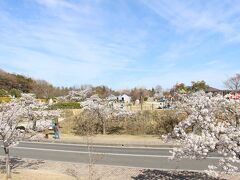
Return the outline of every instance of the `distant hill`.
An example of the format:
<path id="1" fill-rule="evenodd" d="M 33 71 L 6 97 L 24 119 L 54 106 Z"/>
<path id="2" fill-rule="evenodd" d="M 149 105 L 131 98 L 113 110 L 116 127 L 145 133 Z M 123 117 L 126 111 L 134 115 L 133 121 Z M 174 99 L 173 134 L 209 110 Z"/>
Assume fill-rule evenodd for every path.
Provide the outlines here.
<path id="1" fill-rule="evenodd" d="M 10 92 L 18 90 L 25 93 L 32 93 L 36 94 L 38 98 L 51 98 L 53 97 L 65 95 L 70 90 L 67 88 L 63 88 L 55 87 L 46 81 L 44 80 L 35 80 L 29 77 L 24 76 L 19 74 L 14 74 L 6 72 L 2 70 L 0 70 L 0 89 L 2 92 L 7 91 L 5 92 Z"/>
<path id="2" fill-rule="evenodd" d="M 0 70 L 0 88 L 8 91 L 12 89 L 17 89 L 22 91 L 23 92 L 30 92 L 32 90 L 33 80 L 33 79 L 17 74 L 11 74 L 6 72 L 2 70 Z"/>

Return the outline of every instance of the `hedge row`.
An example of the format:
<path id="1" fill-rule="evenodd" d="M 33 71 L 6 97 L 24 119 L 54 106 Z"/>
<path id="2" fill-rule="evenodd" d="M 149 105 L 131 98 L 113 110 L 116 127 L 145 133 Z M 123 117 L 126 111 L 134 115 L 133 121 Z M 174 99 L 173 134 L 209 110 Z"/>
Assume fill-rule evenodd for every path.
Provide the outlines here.
<path id="1" fill-rule="evenodd" d="M 59 102 L 54 104 L 49 108 L 53 110 L 58 109 L 80 109 L 81 108 L 80 103 L 76 102 Z"/>

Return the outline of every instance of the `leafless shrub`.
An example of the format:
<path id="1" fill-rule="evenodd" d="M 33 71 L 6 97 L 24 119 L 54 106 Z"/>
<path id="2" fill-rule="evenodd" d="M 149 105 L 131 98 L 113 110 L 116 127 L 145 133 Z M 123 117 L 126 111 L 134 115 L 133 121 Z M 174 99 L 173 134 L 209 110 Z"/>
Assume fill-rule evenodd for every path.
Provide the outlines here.
<path id="1" fill-rule="evenodd" d="M 143 111 L 136 113 L 132 116 L 114 117 L 106 119 L 106 134 L 125 134 L 140 135 L 144 134 L 151 135 L 162 135 L 171 132 L 175 125 L 177 125 L 180 121 L 184 119 L 186 115 L 183 113 L 179 113 L 174 110 L 167 110 L 163 111 Z M 96 134 L 100 134 L 102 131 L 101 127 L 97 118 L 97 116 L 95 116 L 88 111 L 85 111 L 79 115 L 74 117 L 71 121 L 74 121 L 73 126 L 73 132 L 77 135 L 85 135 L 88 131 L 90 127 L 92 132 L 94 136 Z"/>
<path id="2" fill-rule="evenodd" d="M 91 111 L 87 111 L 87 110 L 82 113 L 74 118 L 74 119 L 76 123 L 74 130 L 75 133 L 79 135 L 83 135 L 87 146 L 88 152 L 88 161 L 89 159 L 88 166 L 88 179 L 90 180 L 97 179 L 101 179 L 98 177 L 96 177 L 95 166 L 96 162 L 101 159 L 103 158 L 103 154 L 96 154 L 94 153 L 94 149 L 92 137 L 97 133 L 101 132 L 98 128 L 98 121 L 97 121 L 94 119 L 90 120 L 89 117 L 93 117 Z"/>

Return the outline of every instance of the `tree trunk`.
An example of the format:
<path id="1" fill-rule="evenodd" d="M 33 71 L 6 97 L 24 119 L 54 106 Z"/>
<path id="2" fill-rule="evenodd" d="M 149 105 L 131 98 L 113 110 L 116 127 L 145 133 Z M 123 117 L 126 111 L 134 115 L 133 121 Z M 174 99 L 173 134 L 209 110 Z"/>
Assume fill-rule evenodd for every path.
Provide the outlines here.
<path id="1" fill-rule="evenodd" d="M 33 123 L 33 127 L 32 127 L 34 131 L 37 129 L 37 125 L 36 124 L 37 122 L 34 118 Z"/>
<path id="2" fill-rule="evenodd" d="M 10 160 L 9 149 L 8 148 L 4 148 L 5 154 L 6 169 L 6 179 L 9 180 L 7 179 L 11 178 L 11 173 L 10 164 Z"/>
<path id="3" fill-rule="evenodd" d="M 143 98 L 144 97 L 140 96 L 140 100 L 141 112 L 143 109 Z"/>
<path id="4" fill-rule="evenodd" d="M 106 124 L 104 120 L 102 126 L 103 124 L 102 128 L 102 131 L 103 135 L 106 135 Z"/>

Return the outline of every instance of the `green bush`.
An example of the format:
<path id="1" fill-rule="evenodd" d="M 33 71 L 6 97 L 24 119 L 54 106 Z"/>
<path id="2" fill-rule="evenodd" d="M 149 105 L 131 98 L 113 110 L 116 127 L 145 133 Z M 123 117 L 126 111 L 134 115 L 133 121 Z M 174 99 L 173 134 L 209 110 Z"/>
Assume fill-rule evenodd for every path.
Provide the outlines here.
<path id="1" fill-rule="evenodd" d="M 0 89 L 0 97 L 4 97 L 8 96 L 8 92 L 6 90 L 2 89 Z"/>
<path id="2" fill-rule="evenodd" d="M 59 102 L 54 104 L 49 108 L 52 109 L 80 109 L 81 108 L 80 103 L 76 102 Z"/>
<path id="3" fill-rule="evenodd" d="M 16 97 L 17 98 L 21 97 L 21 93 L 23 92 L 17 89 L 11 89 L 9 92 L 10 95 Z"/>

